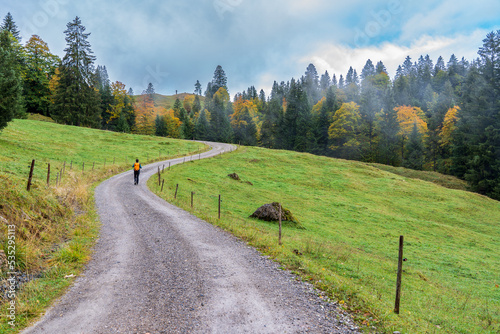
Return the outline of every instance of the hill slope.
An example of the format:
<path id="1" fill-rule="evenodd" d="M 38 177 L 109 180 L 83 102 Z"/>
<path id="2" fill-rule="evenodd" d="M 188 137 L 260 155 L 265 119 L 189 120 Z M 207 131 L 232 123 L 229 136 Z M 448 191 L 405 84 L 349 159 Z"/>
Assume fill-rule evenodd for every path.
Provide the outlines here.
<path id="1" fill-rule="evenodd" d="M 500 203 L 473 193 L 445 188 L 433 183 L 401 176 L 364 163 L 332 159 L 291 152 L 242 147 L 236 152 L 211 160 L 195 162 L 173 168 L 165 177 L 166 190 L 160 193 L 152 179 L 150 187 L 169 201 L 190 210 L 190 195 L 194 192 L 194 213 L 227 229 L 248 241 L 331 294 L 353 311 L 369 330 L 373 324 L 385 332 L 397 330 L 409 333 L 483 333 L 500 331 L 500 265 Z M 279 246 L 277 241 L 278 229 L 276 224 L 248 218 L 261 204 L 279 201 L 298 218 L 305 229 L 297 229 L 285 224 L 283 234 L 284 246 Z M 401 315 L 393 315 L 399 235 L 405 235 L 404 267 Z M 222 220 L 217 219 L 218 194 L 222 195 Z M 229 173 L 237 173 L 242 181 L 236 181 L 228 177 Z M 177 199 L 173 198 L 177 183 L 179 187 Z"/>

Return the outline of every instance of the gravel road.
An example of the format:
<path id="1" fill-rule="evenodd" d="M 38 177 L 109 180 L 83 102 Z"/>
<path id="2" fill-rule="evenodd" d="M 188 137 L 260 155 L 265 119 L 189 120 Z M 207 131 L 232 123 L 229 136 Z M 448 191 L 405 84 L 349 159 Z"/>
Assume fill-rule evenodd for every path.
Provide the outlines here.
<path id="1" fill-rule="evenodd" d="M 23 332 L 60 334 L 83 333 L 189 333 L 358 333 L 354 323 L 332 303 L 325 302 L 309 284 L 298 281 L 291 273 L 279 269 L 279 265 L 265 257 L 238 239 L 223 231 L 162 200 L 147 189 L 146 181 L 164 162 L 143 166 L 139 185 L 134 187 L 132 170 L 108 179 L 96 188 L 95 198 L 102 225 L 100 236 L 95 248 L 93 257 L 83 274 L 77 278 L 73 286 L 40 321 Z M 206 158 L 235 148 L 229 145 L 210 143 L 214 149 L 200 156 Z M 182 163 L 184 158 L 171 160 L 171 164 Z"/>

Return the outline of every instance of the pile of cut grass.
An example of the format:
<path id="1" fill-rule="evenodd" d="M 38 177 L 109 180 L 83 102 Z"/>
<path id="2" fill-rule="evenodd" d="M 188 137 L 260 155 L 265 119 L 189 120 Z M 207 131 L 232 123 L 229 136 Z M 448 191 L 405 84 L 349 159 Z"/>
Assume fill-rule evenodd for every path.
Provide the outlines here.
<path id="1" fill-rule="evenodd" d="M 135 159 L 139 158 L 142 164 L 198 152 L 205 149 L 205 144 L 155 137 L 132 135 L 56 124 L 31 120 L 15 120 L 0 132 L 0 247 L 7 255 L 9 226 L 15 226 L 16 256 L 15 271 L 40 277 L 22 286 L 16 295 L 16 318 L 14 328 L 8 324 L 8 304 L 0 305 L 0 333 L 16 333 L 46 309 L 71 283 L 73 277 L 79 274 L 91 255 L 91 251 L 99 232 L 99 223 L 94 204 L 93 190 L 99 182 L 117 173 L 131 168 Z M 29 169 L 32 159 L 36 159 L 31 191 L 26 190 Z M 0 272 L 0 279 L 10 278 L 8 267 L 3 265 Z M 49 162 L 51 169 L 50 185 L 47 187 L 47 172 Z M 56 177 L 63 169 L 61 181 L 56 185 Z"/>
<path id="2" fill-rule="evenodd" d="M 333 159 L 292 152 L 241 147 L 238 151 L 211 159 L 191 162 L 173 168 L 164 173 L 165 185 L 162 193 L 153 177 L 149 184 L 150 188 L 165 199 L 239 236 L 328 293 L 351 311 L 356 320 L 366 331 L 414 333 L 497 333 L 500 329 L 500 203 L 473 193 L 445 188 L 433 183 L 420 180 L 426 175 L 406 177 L 363 163 Z M 279 201 L 296 216 L 305 229 L 298 229 L 284 225 L 283 246 L 278 245 L 278 228 L 274 222 L 265 222 L 249 218 L 253 211 L 261 205 Z M 393 314 L 399 238 L 400 234 L 405 236 L 403 285 L 400 315 Z M 217 219 L 219 193 L 222 197 L 222 219 Z M 242 181 L 236 181 L 228 177 L 229 173 L 237 173 Z M 194 191 L 194 209 L 190 208 L 190 193 Z M 177 199 L 173 198 L 176 184 L 180 184 Z"/>

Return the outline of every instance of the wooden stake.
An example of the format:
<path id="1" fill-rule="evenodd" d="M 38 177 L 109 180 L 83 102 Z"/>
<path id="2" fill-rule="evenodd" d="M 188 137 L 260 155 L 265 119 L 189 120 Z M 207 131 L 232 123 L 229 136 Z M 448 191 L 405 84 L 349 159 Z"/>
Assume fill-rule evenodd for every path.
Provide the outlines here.
<path id="1" fill-rule="evenodd" d="M 33 173 L 34 169 L 35 161 L 33 158 L 31 165 L 29 175 L 27 186 L 27 191 L 30 191 L 31 187 Z"/>
<path id="2" fill-rule="evenodd" d="M 160 187 L 161 181 L 160 167 L 158 165 L 158 184 Z"/>
<path id="3" fill-rule="evenodd" d="M 218 219 L 222 218 L 221 217 L 221 196 L 219 193 L 218 202 Z"/>
<path id="4" fill-rule="evenodd" d="M 161 185 L 161 192 L 163 192 L 164 183 L 164 179 L 163 178 Z"/>
<path id="5" fill-rule="evenodd" d="M 397 277 L 396 296 L 394 312 L 399 315 L 400 308 L 401 286 L 402 274 L 403 254 L 403 250 L 404 236 L 401 235 L 399 241 L 399 249 L 398 268 Z"/>
<path id="6" fill-rule="evenodd" d="M 175 192 L 174 199 L 176 199 L 179 185 L 177 184 L 176 183 L 176 188 Z"/>
<path id="7" fill-rule="evenodd" d="M 47 187 L 51 186 L 50 185 L 50 163 L 48 163 L 47 178 Z"/>
<path id="8" fill-rule="evenodd" d="M 66 162 L 64 160 L 62 172 L 63 174 L 65 171 Z"/>
<path id="9" fill-rule="evenodd" d="M 84 168 L 85 164 L 83 161 L 82 168 L 82 175 L 84 172 Z"/>
<path id="10" fill-rule="evenodd" d="M 193 208 L 193 204 L 194 192 L 191 192 L 191 208 Z"/>
<path id="11" fill-rule="evenodd" d="M 282 245 L 282 240 L 281 242 L 282 234 L 282 210 L 281 203 L 279 203 L 279 245 Z"/>

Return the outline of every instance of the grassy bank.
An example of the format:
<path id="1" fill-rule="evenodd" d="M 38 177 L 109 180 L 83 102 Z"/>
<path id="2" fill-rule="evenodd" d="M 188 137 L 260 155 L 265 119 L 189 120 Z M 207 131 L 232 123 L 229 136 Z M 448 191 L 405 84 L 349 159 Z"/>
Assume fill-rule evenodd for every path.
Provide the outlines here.
<path id="1" fill-rule="evenodd" d="M 500 329 L 500 224 L 500 203 L 473 193 L 443 187 L 414 175 L 407 177 L 383 170 L 372 165 L 291 152 L 242 147 L 238 151 L 212 159 L 190 162 L 164 172 L 165 186 L 161 194 L 155 177 L 150 180 L 150 188 L 161 196 L 205 219 L 232 232 L 327 292 L 350 310 L 365 330 L 389 333 L 398 330 L 404 333 L 498 333 Z M 278 228 L 276 224 L 248 218 L 259 206 L 274 201 L 280 202 L 298 218 L 305 230 L 284 224 L 283 246 L 277 245 Z M 400 315 L 393 314 L 399 235 L 405 235 L 403 286 Z M 222 219 L 217 220 L 218 194 L 222 195 Z M 460 182 L 451 179 L 446 181 L 449 188 L 460 187 Z M 237 173 L 242 181 L 236 181 L 228 177 L 229 173 Z M 190 209 L 191 192 L 194 192 L 194 209 Z M 177 199 L 173 198 L 177 183 L 179 187 Z"/>
<path id="2" fill-rule="evenodd" d="M 4 261 L 9 252 L 8 236 L 11 230 L 15 236 L 15 260 L 13 271 L 4 262 L 1 268 L 0 276 L 8 286 L 7 278 L 12 277 L 8 272 L 14 271 L 20 273 L 16 278 L 22 281 L 27 275 L 36 277 L 16 292 L 15 307 L 15 327 L 9 324 L 9 304 L 4 302 L 0 307 L 0 333 L 16 333 L 43 312 L 64 290 L 82 270 L 84 265 L 91 257 L 91 251 L 99 232 L 98 217 L 94 206 L 93 189 L 101 181 L 117 173 L 131 168 L 135 158 L 139 158 L 142 164 L 197 152 L 205 146 L 199 143 L 152 137 L 123 134 L 29 120 L 14 120 L 0 134 L 0 255 Z M 32 159 L 36 159 L 31 191 L 26 190 L 29 169 Z M 50 183 L 47 187 L 48 163 L 51 167 Z M 59 172 L 62 177 L 56 186 L 56 176 Z"/>

